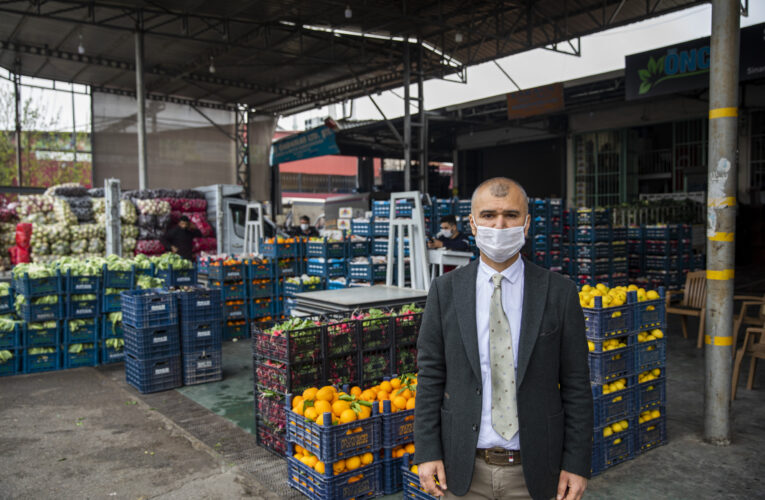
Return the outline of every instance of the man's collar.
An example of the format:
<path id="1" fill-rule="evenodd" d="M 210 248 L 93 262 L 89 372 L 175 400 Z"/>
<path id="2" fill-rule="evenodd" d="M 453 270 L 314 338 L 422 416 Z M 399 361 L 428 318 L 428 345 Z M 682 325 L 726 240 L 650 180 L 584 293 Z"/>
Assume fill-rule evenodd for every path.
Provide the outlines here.
<path id="1" fill-rule="evenodd" d="M 510 266 L 501 272 L 504 278 L 508 280 L 511 284 L 515 284 L 519 278 L 523 275 L 524 269 L 523 257 L 519 255 L 515 262 Z M 491 277 L 498 272 L 492 268 L 479 257 L 479 272 L 482 275 L 482 279 L 491 280 Z"/>

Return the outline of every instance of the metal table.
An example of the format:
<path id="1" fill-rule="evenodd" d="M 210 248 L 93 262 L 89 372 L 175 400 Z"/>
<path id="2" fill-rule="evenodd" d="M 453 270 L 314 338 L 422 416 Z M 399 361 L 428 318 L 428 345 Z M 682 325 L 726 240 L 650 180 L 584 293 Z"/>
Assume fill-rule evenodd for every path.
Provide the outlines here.
<path id="1" fill-rule="evenodd" d="M 356 309 L 363 309 L 377 307 L 394 307 L 412 303 L 424 304 L 427 297 L 427 291 L 383 285 L 377 285 L 369 287 L 360 287 L 299 293 L 294 296 L 297 303 L 296 311 L 300 312 L 316 314 L 351 312 Z"/>
<path id="2" fill-rule="evenodd" d="M 431 280 L 443 274 L 444 265 L 460 267 L 469 264 L 473 256 L 473 252 L 464 252 L 441 249 L 430 249 L 428 252 L 428 256 L 431 267 Z"/>

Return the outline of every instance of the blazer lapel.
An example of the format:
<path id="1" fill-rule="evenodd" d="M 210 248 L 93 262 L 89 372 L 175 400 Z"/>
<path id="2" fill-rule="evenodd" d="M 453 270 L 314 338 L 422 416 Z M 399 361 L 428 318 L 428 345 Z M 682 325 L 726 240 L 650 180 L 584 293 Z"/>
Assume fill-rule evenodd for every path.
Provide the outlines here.
<path id="1" fill-rule="evenodd" d="M 538 267 L 530 262 L 524 261 L 524 289 L 521 328 L 519 344 L 517 375 L 517 387 L 520 387 L 538 336 L 546 300 L 547 290 L 549 283 L 549 276 Z"/>
<path id="2" fill-rule="evenodd" d="M 476 281 L 478 269 L 478 258 L 467 266 L 453 271 L 461 274 L 460 278 L 452 280 L 453 288 L 453 296 L 460 330 L 466 355 L 477 379 L 481 380 L 480 362 L 477 339 L 476 314 Z"/>

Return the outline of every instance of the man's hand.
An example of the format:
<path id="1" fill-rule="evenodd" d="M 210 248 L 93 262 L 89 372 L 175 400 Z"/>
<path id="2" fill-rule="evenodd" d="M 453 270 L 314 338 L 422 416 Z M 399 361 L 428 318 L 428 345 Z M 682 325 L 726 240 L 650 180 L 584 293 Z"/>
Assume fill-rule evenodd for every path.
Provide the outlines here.
<path id="1" fill-rule="evenodd" d="M 428 493 L 435 496 L 444 496 L 447 486 L 443 461 L 437 460 L 438 461 L 425 462 L 418 465 L 418 474 L 420 479 L 420 483 L 423 489 Z M 436 476 L 439 484 L 435 483 L 434 476 Z"/>
<path id="2" fill-rule="evenodd" d="M 178 248 L 174 245 L 171 245 L 171 250 L 173 253 L 177 253 L 178 252 Z"/>
<path id="3" fill-rule="evenodd" d="M 435 249 L 441 248 L 444 246 L 442 241 L 435 239 L 432 244 L 432 248 L 437 248 Z"/>
<path id="4" fill-rule="evenodd" d="M 580 500 L 587 486 L 587 478 L 561 470 L 556 500 Z"/>

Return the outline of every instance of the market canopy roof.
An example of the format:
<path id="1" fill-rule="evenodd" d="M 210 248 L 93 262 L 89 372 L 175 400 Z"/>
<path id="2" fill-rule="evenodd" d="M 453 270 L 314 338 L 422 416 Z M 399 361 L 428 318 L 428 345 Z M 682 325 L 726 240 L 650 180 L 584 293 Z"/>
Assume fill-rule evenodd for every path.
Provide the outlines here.
<path id="1" fill-rule="evenodd" d="M 541 47 L 578 52 L 575 38 L 708 2 L 701 0 L 534 0 L 520 1 L 458 0 L 391 2 L 380 0 L 289 0 L 271 1 L 233 0 L 91 1 L 62 0 L 58 1 L 11 1 L 0 2 L 0 65 L 23 75 L 91 85 L 97 90 L 135 92 L 135 46 L 133 33 L 139 28 L 145 35 L 145 88 L 152 95 L 231 105 L 247 104 L 259 112 L 287 114 L 402 86 L 405 44 L 423 40 L 423 77 L 440 78 L 464 74 L 465 67 Z"/>

